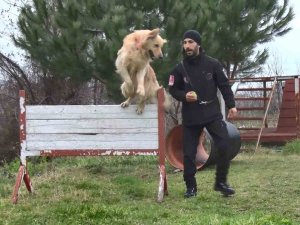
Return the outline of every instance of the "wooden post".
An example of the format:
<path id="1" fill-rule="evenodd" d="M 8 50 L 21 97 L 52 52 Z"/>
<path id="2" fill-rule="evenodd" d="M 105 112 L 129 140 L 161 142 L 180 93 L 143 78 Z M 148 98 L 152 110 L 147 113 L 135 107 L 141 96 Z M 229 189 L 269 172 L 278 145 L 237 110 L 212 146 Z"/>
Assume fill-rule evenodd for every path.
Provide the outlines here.
<path id="1" fill-rule="evenodd" d="M 296 134 L 297 138 L 300 138 L 300 127 L 299 112 L 300 112 L 299 109 L 300 105 L 299 90 L 299 77 L 297 76 L 296 75 L 294 80 L 295 82 L 295 98 L 296 114 Z"/>
<path id="2" fill-rule="evenodd" d="M 159 147 L 158 151 L 159 157 L 159 165 L 160 177 L 158 194 L 157 201 L 162 203 L 164 195 L 168 195 L 167 185 L 167 181 L 165 169 L 165 149 L 166 145 L 165 138 L 165 116 L 163 104 L 165 99 L 164 93 L 164 89 L 162 88 L 160 89 L 159 89 L 157 94 L 158 100 L 158 133 Z"/>
<path id="3" fill-rule="evenodd" d="M 20 100 L 19 101 L 19 106 L 20 110 L 19 111 L 19 132 L 20 146 L 21 164 L 24 164 L 22 165 L 26 166 L 26 158 L 22 157 L 22 152 L 25 150 L 26 146 L 26 101 L 25 92 L 24 90 L 20 90 L 19 93 Z"/>
<path id="4" fill-rule="evenodd" d="M 263 96 L 265 100 L 264 101 L 264 110 L 266 110 L 267 106 L 267 100 L 266 102 L 267 94 L 267 90 L 266 92 L 267 85 L 266 84 L 266 80 L 264 80 L 263 83 L 263 87 L 264 91 L 263 92 Z M 268 121 L 266 117 L 264 125 L 266 129 L 268 126 Z"/>
<path id="5" fill-rule="evenodd" d="M 26 187 L 29 192 L 32 192 L 32 186 L 28 172 L 26 168 L 27 166 L 26 155 L 25 157 L 23 153 L 26 149 L 26 114 L 25 99 L 26 101 L 25 95 L 25 91 L 20 89 L 19 94 L 20 98 L 19 102 L 20 106 L 19 117 L 19 126 L 20 132 L 19 130 L 20 146 L 20 151 L 21 159 L 20 166 L 16 179 L 16 181 L 12 196 L 12 201 L 15 205 L 16 204 L 18 200 L 19 190 L 23 179 L 26 186 Z"/>

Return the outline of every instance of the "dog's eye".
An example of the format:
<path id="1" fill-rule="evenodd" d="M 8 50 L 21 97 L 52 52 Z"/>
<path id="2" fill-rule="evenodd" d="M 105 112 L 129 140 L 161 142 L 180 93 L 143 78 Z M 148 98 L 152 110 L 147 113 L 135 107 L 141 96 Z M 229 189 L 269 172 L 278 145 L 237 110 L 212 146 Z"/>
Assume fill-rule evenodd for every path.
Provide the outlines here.
<path id="1" fill-rule="evenodd" d="M 155 47 L 158 48 L 160 47 L 159 44 L 155 44 Z"/>

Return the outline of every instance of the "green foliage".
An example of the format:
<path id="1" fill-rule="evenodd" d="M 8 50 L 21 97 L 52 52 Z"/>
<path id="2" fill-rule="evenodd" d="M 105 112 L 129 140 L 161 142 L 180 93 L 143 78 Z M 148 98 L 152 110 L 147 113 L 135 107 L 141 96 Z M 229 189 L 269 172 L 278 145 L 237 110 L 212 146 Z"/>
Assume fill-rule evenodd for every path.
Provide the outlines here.
<path id="1" fill-rule="evenodd" d="M 284 145 L 282 152 L 283 150 L 283 154 L 298 154 L 299 156 L 300 152 L 300 140 L 298 139 L 294 140 L 286 143 L 285 147 Z"/>
<path id="2" fill-rule="evenodd" d="M 269 42 L 276 36 L 282 36 L 291 29 L 288 25 L 294 16 L 293 10 L 288 5 L 288 1 L 284 1 L 283 6 L 276 0 L 270 1 L 266 0 L 258 1 L 236 0 L 223 0 L 219 1 L 209 1 L 208 7 L 202 11 L 207 21 L 203 26 L 204 46 L 208 46 L 207 51 L 221 61 L 230 78 L 234 78 L 238 72 L 245 75 L 254 74 L 259 71 L 266 60 L 268 56 L 267 48 L 259 53 L 255 50 L 258 44 Z"/>
<path id="3" fill-rule="evenodd" d="M 16 159 L 14 160 L 9 163 L 5 163 L 3 167 L 3 170 L 4 174 L 7 174 L 7 176 L 13 176 L 16 171 L 18 171 L 20 164 L 20 160 L 18 159 Z"/>
<path id="4" fill-rule="evenodd" d="M 293 17 L 293 12 L 286 0 L 282 6 L 279 0 L 270 1 L 266 0 L 257 1 L 239 0 L 202 1 L 160 0 L 137 0 L 133 1 L 125 0 L 106 0 L 102 1 L 92 0 L 55 0 L 51 1 L 35 0 L 33 6 L 25 5 L 22 9 L 19 19 L 20 37 L 14 37 L 16 45 L 27 51 L 32 59 L 40 64 L 46 72 L 50 72 L 54 77 L 65 78 L 70 78 L 75 81 L 82 82 L 86 81 L 93 77 L 100 80 L 107 86 L 112 96 L 119 95 L 120 77 L 116 75 L 114 63 L 118 49 L 121 47 L 123 37 L 130 32 L 137 29 L 152 29 L 157 27 L 161 28 L 161 35 L 169 41 L 164 49 L 165 59 L 161 62 L 154 62 L 154 67 L 160 82 L 165 84 L 167 80 L 166 75 L 180 58 L 181 54 L 181 42 L 182 34 L 188 29 L 195 29 L 202 33 L 203 39 L 203 46 L 209 54 L 221 61 L 228 74 L 232 78 L 239 72 L 247 73 L 257 71 L 265 61 L 268 55 L 266 50 L 261 52 L 255 52 L 258 43 L 264 43 L 270 41 L 275 36 L 282 36 L 290 30 L 288 26 Z"/>
<path id="5" fill-rule="evenodd" d="M 18 126 L 16 118 L 12 117 L 7 119 L 6 118 L 6 122 L 1 122 L 0 149 L 0 167 L 5 162 L 13 160 L 17 155 L 17 150 L 18 148 L 16 147 L 18 142 Z M 15 113 L 14 110 L 13 113 Z"/>

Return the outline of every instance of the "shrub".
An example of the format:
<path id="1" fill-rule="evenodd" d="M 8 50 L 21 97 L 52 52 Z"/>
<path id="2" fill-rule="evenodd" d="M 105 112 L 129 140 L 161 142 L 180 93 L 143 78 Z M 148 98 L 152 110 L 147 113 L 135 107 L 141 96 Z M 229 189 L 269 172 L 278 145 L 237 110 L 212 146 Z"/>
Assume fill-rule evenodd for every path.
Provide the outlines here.
<path id="1" fill-rule="evenodd" d="M 283 154 L 300 154 L 300 139 L 298 139 L 291 141 L 286 143 L 286 144 L 283 148 L 283 150 L 282 148 Z"/>

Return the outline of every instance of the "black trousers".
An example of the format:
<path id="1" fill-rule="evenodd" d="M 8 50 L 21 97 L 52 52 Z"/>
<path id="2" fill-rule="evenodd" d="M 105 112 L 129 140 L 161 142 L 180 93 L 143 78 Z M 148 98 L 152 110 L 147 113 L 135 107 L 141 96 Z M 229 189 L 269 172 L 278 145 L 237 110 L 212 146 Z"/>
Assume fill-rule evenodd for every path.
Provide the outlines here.
<path id="1" fill-rule="evenodd" d="M 223 120 L 220 119 L 203 125 L 187 126 L 183 126 L 183 140 L 184 162 L 184 170 L 183 177 L 186 184 L 187 188 L 197 188 L 195 176 L 197 170 L 195 161 L 197 152 L 197 147 L 199 143 L 199 138 L 204 128 L 206 128 L 213 140 L 218 150 L 217 152 L 216 169 L 216 182 L 227 182 L 227 176 L 230 164 L 230 161 L 228 152 L 230 147 L 229 144 L 229 136 L 226 124 Z"/>

